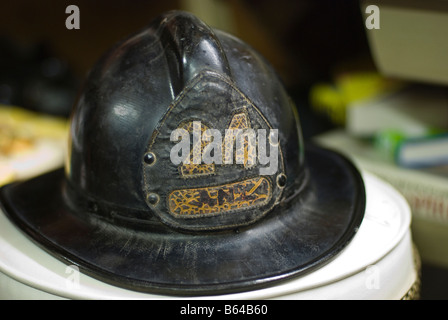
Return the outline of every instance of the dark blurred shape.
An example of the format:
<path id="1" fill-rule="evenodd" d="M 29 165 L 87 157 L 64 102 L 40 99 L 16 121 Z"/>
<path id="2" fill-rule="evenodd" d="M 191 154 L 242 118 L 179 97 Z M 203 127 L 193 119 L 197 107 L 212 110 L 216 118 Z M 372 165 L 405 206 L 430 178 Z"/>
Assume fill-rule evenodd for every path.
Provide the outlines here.
<path id="1" fill-rule="evenodd" d="M 34 44 L 22 46 L 10 38 L 6 37 L 0 37 L 0 104 L 13 105 L 22 107 L 31 110 L 56 116 L 68 117 L 78 89 L 78 80 L 70 69 L 69 65 L 63 60 L 53 55 L 49 47 L 43 43 Z"/>
<path id="2" fill-rule="evenodd" d="M 448 286 L 448 273 L 445 267 L 426 264 L 422 264 L 422 285 L 421 300 L 448 300 L 448 294 L 446 289 Z"/>
<path id="3" fill-rule="evenodd" d="M 335 124 L 325 115 L 319 114 L 310 106 L 309 91 L 314 84 L 321 82 L 332 82 L 336 74 L 344 70 L 371 67 L 372 59 L 364 28 L 364 22 L 358 0 L 346 0 L 342 1 L 326 0 L 302 0 L 298 1 L 282 0 L 273 1 L 263 0 L 244 0 L 244 14 L 254 17 L 260 28 L 260 37 L 248 41 L 263 52 L 278 71 L 297 106 L 302 122 L 303 136 L 307 140 L 321 133 L 335 128 Z M 243 34 L 244 28 L 240 28 Z"/>
<path id="4" fill-rule="evenodd" d="M 342 1 L 326 0 L 302 0 L 298 1 L 282 0 L 273 1 L 263 0 L 246 0 L 244 1 L 265 28 L 274 36 L 276 43 L 280 44 L 279 53 L 286 52 L 289 59 L 286 71 L 289 84 L 294 86 L 310 85 L 318 81 L 331 80 L 335 69 L 348 62 L 352 63 L 361 59 L 372 60 L 364 27 L 364 22 L 358 0 L 346 0 Z"/>

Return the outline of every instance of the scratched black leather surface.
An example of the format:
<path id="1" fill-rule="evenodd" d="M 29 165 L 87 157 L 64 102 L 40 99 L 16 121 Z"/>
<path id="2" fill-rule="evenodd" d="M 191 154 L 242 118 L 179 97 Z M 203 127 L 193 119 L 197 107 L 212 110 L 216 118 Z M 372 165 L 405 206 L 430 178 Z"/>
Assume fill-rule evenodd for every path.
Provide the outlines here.
<path id="1" fill-rule="evenodd" d="M 189 14 L 169 13 L 119 44 L 105 55 L 93 68 L 75 107 L 72 119 L 69 165 L 66 169 L 58 170 L 29 181 L 9 185 L 0 189 L 0 199 L 4 212 L 29 236 L 54 256 L 68 263 L 78 265 L 82 271 L 106 282 L 136 290 L 179 295 L 213 294 L 254 289 L 307 273 L 332 259 L 351 241 L 364 216 L 365 198 L 363 182 L 357 170 L 348 160 L 334 152 L 302 144 L 300 130 L 288 96 L 272 68 L 252 49 L 234 37 L 212 30 Z M 172 103 L 197 77 L 206 74 L 216 75 L 207 79 L 228 79 L 248 99 L 253 103 L 273 128 L 277 128 L 284 160 L 282 169 L 288 178 L 277 205 L 250 225 L 217 231 L 182 231 L 165 224 L 145 202 L 145 183 L 143 158 L 156 128 Z M 226 177 L 225 182 L 247 172 L 237 168 Z M 215 185 L 219 178 L 215 176 L 196 183 Z M 160 176 L 155 185 L 163 186 Z M 151 170 L 147 174 L 150 185 Z"/>
<path id="2" fill-rule="evenodd" d="M 174 295 L 218 294 L 260 288 L 310 272 L 336 256 L 354 236 L 363 218 L 364 204 L 363 183 L 355 168 L 344 158 L 335 153 L 309 146 L 306 160 L 313 164 L 309 170 L 309 182 L 307 186 L 295 201 L 279 206 L 268 216 L 250 227 L 214 233 L 181 233 L 155 224 L 130 228 L 122 227 L 78 213 L 73 212 L 67 208 L 59 191 L 64 174 L 61 170 L 21 184 L 4 187 L 0 195 L 4 210 L 23 230 L 52 254 L 68 263 L 79 265 L 81 271 L 112 284 L 137 290 Z"/>
<path id="3" fill-rule="evenodd" d="M 285 168 L 289 186 L 298 182 L 292 177 L 299 177 L 301 170 L 300 145 L 301 133 L 297 127 L 290 100 L 277 75 L 258 53 L 236 38 L 219 31 L 212 32 L 200 22 L 188 15 L 168 15 L 166 21 L 162 18 L 119 44 L 104 56 L 91 71 L 73 114 L 71 134 L 71 155 L 69 163 L 69 181 L 79 191 L 121 207 L 142 210 L 147 210 L 142 178 L 143 158 L 155 128 L 174 100 L 199 73 L 206 71 L 217 74 L 222 77 L 228 77 L 245 96 L 250 99 L 270 122 L 273 128 L 278 128 L 282 150 L 287 154 Z"/>

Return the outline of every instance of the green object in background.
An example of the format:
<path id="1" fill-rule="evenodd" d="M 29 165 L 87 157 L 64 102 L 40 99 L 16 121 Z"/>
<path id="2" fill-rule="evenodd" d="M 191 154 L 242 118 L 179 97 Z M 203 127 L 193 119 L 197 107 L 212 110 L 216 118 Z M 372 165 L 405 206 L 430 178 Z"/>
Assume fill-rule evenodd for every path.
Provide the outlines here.
<path id="1" fill-rule="evenodd" d="M 375 148 L 386 157 L 393 159 L 395 159 L 396 152 L 400 143 L 404 141 L 408 137 L 404 133 L 398 130 L 391 129 L 389 130 L 384 130 L 378 133 L 374 136 L 373 143 Z"/>
<path id="2" fill-rule="evenodd" d="M 399 159 L 399 154 L 401 145 L 405 143 L 416 139 L 420 139 L 436 137 L 441 134 L 446 133 L 443 130 L 433 129 L 428 130 L 425 134 L 417 136 L 411 136 L 407 134 L 402 131 L 393 129 L 389 129 L 387 130 L 383 130 L 374 135 L 373 140 L 373 144 L 375 148 L 384 157 L 395 162 L 397 165 L 401 165 Z"/>
<path id="3" fill-rule="evenodd" d="M 311 88 L 309 97 L 311 106 L 317 111 L 328 116 L 331 121 L 338 125 L 344 125 L 346 121 L 346 116 L 347 108 L 354 102 L 374 98 L 400 89 L 403 85 L 400 81 L 392 80 L 384 77 L 376 72 L 366 71 L 347 72 L 336 75 L 332 83 L 317 83 Z"/>

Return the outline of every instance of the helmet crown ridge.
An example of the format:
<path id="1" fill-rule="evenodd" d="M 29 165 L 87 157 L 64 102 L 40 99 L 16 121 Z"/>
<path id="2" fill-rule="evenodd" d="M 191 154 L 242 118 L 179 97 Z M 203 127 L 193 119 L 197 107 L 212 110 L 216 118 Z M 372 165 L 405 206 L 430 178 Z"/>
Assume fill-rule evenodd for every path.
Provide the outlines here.
<path id="1" fill-rule="evenodd" d="M 160 41 L 166 48 L 165 53 L 171 73 L 173 79 L 181 80 L 175 89 L 176 94 L 180 93 L 185 85 L 202 71 L 205 70 L 216 71 L 217 73 L 231 77 L 229 63 L 221 45 L 214 32 L 203 22 L 195 16 L 189 13 L 184 12 L 172 11 L 162 16 L 159 29 L 160 37 Z"/>

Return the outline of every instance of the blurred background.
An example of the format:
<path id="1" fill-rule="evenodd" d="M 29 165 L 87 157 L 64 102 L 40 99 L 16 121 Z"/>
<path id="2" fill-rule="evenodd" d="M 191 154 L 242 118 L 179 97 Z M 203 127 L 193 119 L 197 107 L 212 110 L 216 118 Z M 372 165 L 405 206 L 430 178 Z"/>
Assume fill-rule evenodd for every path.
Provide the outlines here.
<path id="1" fill-rule="evenodd" d="M 168 0 L 164 1 L 146 0 L 113 1 L 109 0 L 43 0 L 39 1 L 5 0 L 0 3 L 0 155 L 0 185 L 63 165 L 68 119 L 77 95 L 88 72 L 101 55 L 115 43 L 143 27 L 162 12 L 175 9 L 190 11 L 212 26 L 234 34 L 252 46 L 268 59 L 277 71 L 297 106 L 305 139 L 337 149 L 353 159 L 361 168 L 370 170 L 387 180 L 404 194 L 413 209 L 413 237 L 423 260 L 422 298 L 448 298 L 448 247 L 448 157 L 447 153 L 448 105 L 446 86 L 448 82 L 448 64 L 439 62 L 448 55 L 448 46 L 445 37 L 448 27 L 448 7 L 445 1 L 410 1 L 388 0 L 378 4 L 381 14 L 375 22 L 365 8 L 376 1 L 293 0 Z M 80 29 L 66 29 L 66 7 L 75 4 L 80 10 Z M 415 139 L 422 143 L 441 143 L 436 147 L 437 161 L 424 149 L 413 150 Z M 377 23 L 380 28 L 366 29 L 368 21 Z M 407 148 L 414 151 L 414 158 L 405 158 Z"/>
<path id="2" fill-rule="evenodd" d="M 96 0 L 66 1 L 55 0 L 35 1 L 1 1 L 0 10 L 3 14 L 0 25 L 3 90 L 0 100 L 46 109 L 58 113 L 67 113 L 73 99 L 71 88 L 76 88 L 99 57 L 116 42 L 143 27 L 159 14 L 167 10 L 180 9 L 195 13 L 210 25 L 235 34 L 258 50 L 272 63 L 288 87 L 300 93 L 317 81 L 330 80 L 334 69 L 342 63 L 369 59 L 369 53 L 358 1 L 292 1 L 284 0 L 274 1 L 232 0 L 228 1 L 188 0 L 153 1 L 149 0 L 115 1 Z M 52 110 L 47 98 L 43 104 L 37 96 L 47 91 L 32 96 L 32 89 L 25 92 L 27 85 L 24 78 L 37 78 L 41 76 L 47 78 L 48 86 L 55 85 L 66 94 L 59 102 L 59 110 Z M 80 30 L 68 30 L 65 26 L 66 15 L 65 10 L 69 4 L 77 5 L 80 10 Z M 5 89 L 5 71 L 12 80 L 9 90 Z"/>

